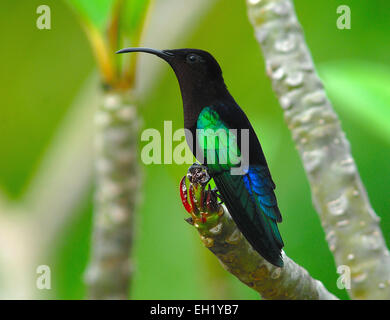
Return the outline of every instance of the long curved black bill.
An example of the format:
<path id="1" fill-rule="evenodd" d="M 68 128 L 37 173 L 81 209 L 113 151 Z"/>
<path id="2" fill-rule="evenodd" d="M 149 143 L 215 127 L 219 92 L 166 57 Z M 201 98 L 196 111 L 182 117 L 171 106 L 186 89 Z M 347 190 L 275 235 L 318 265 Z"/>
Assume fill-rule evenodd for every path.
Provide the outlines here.
<path id="1" fill-rule="evenodd" d="M 165 60 L 166 60 L 173 57 L 173 54 L 169 52 L 162 50 L 158 50 L 150 48 L 136 47 L 134 48 L 125 48 L 120 50 L 115 53 L 117 54 L 133 52 L 142 52 L 152 54 L 157 56 Z"/>

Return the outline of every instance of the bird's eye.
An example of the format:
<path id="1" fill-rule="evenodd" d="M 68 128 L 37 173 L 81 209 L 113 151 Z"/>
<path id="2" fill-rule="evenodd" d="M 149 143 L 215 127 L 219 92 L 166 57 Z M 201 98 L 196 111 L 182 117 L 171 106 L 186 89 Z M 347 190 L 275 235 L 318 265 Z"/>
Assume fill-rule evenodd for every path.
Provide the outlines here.
<path id="1" fill-rule="evenodd" d="M 195 54 L 189 54 L 187 57 L 187 62 L 192 63 L 196 63 L 201 61 L 202 59 L 201 57 Z"/>

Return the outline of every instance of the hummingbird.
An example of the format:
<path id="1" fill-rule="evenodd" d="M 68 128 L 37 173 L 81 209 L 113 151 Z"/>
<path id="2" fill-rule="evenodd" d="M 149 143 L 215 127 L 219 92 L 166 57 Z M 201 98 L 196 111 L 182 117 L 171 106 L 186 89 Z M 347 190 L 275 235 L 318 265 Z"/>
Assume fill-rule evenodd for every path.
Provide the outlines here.
<path id="1" fill-rule="evenodd" d="M 278 267 L 283 267 L 283 261 L 281 251 L 284 245 L 277 225 L 282 219 L 274 191 L 275 187 L 259 140 L 248 118 L 229 92 L 223 78 L 221 68 L 216 60 L 209 52 L 197 49 L 184 49 L 160 50 L 139 48 L 127 48 L 117 51 L 117 53 L 140 52 L 154 55 L 166 61 L 172 68 L 177 78 L 182 96 L 184 116 L 184 129 L 192 134 L 186 134 L 186 141 L 197 160 L 206 166 L 211 177 L 214 181 L 220 195 L 237 227 L 255 250 L 270 263 Z M 231 169 L 238 166 L 235 159 L 222 159 L 218 158 L 221 154 L 219 149 L 223 148 L 228 149 L 234 147 L 238 150 L 238 154 L 246 151 L 247 163 L 241 174 L 233 174 Z M 230 134 L 228 143 L 220 141 L 213 145 L 213 149 L 198 136 L 201 130 L 207 134 L 220 130 L 224 130 Z M 247 132 L 248 148 L 243 151 L 242 132 Z M 199 160 L 199 154 L 203 155 Z M 199 153 L 200 148 L 203 153 Z"/>

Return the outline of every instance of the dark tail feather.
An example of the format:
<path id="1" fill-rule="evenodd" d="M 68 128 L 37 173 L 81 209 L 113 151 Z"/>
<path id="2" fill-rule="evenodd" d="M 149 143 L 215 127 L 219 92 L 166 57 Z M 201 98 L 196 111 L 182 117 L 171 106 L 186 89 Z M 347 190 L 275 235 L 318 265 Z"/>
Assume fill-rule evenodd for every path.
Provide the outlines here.
<path id="1" fill-rule="evenodd" d="M 227 208 L 233 219 L 242 233 L 255 250 L 263 257 L 272 264 L 279 267 L 283 267 L 283 261 L 281 255 L 281 250 L 284 246 L 277 226 L 277 222 L 263 212 L 260 205 L 251 197 L 250 192 L 246 189 L 243 176 L 235 175 L 230 175 L 230 172 L 222 172 L 213 178 L 221 194 Z"/>

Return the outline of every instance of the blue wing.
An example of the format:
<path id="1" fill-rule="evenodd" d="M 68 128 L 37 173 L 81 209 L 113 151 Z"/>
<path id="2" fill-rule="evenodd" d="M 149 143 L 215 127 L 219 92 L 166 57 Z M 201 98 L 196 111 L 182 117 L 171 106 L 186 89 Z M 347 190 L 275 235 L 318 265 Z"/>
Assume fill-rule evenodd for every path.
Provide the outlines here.
<path id="1" fill-rule="evenodd" d="M 244 177 L 244 180 L 247 191 L 248 190 L 254 201 L 256 201 L 263 211 L 268 217 L 273 219 L 278 222 L 282 222 L 282 218 L 277 204 L 277 200 L 274 192 L 275 186 L 268 169 L 266 166 L 261 166 L 250 166 L 248 172 Z"/>

